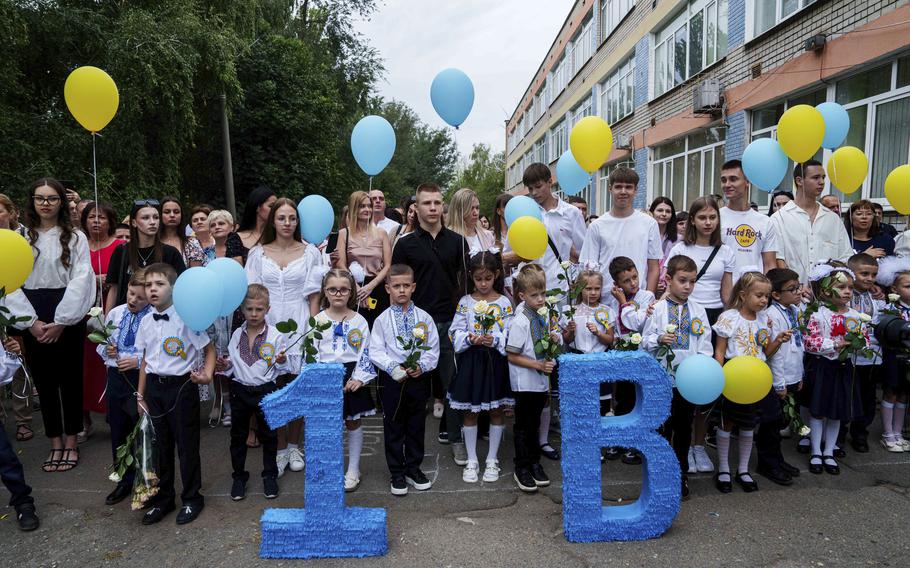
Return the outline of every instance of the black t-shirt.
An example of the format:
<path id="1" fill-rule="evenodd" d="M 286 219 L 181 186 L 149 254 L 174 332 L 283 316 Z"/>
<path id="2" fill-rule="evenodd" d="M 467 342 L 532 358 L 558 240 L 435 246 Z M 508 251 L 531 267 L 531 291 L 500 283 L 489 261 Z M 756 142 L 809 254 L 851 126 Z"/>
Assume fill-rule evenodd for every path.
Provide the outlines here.
<path id="1" fill-rule="evenodd" d="M 885 252 L 886 256 L 891 256 L 894 254 L 895 246 L 895 242 L 892 237 L 884 233 L 879 233 L 867 240 L 861 240 L 853 237 L 851 240 L 852 247 L 859 253 L 863 252 L 870 248 L 882 248 Z"/>
<path id="2" fill-rule="evenodd" d="M 126 303 L 127 287 L 132 271 L 130 266 L 128 244 L 120 244 L 112 253 L 107 274 L 105 284 L 118 286 L 118 293 L 115 305 L 110 308 Z M 187 269 L 180 252 L 176 248 L 162 243 L 162 261 L 174 267 L 178 275 Z M 139 248 L 139 266 L 143 268 L 155 263 L 154 256 L 154 247 Z"/>
<path id="3" fill-rule="evenodd" d="M 408 265 L 414 270 L 416 286 L 412 299 L 417 306 L 429 313 L 436 323 L 452 322 L 460 297 L 464 295 L 464 290 L 460 289 L 459 276 L 466 267 L 468 248 L 465 240 L 462 236 L 444 227 L 435 238 L 419 226 L 415 231 L 399 239 L 394 248 L 392 259 L 393 264 L 399 263 Z"/>

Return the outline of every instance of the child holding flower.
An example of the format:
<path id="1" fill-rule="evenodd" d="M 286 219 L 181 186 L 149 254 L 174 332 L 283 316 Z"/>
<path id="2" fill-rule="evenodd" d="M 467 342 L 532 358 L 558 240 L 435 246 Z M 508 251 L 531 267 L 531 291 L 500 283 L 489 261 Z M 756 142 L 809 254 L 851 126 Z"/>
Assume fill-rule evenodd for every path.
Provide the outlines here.
<path id="1" fill-rule="evenodd" d="M 898 351 L 885 348 L 883 356 L 883 393 L 881 405 L 881 415 L 883 430 L 881 445 L 889 452 L 910 452 L 910 443 L 901 434 L 907 410 L 907 395 L 909 387 L 907 380 L 907 362 L 898 359 Z M 878 284 L 890 287 L 891 291 L 888 297 L 889 302 L 885 311 L 899 317 L 905 321 L 910 321 L 910 260 L 906 257 L 888 257 L 881 262 L 878 278 Z"/>
<path id="2" fill-rule="evenodd" d="M 477 456 L 478 418 L 480 412 L 490 412 L 489 446 L 483 476 L 484 482 L 496 482 L 499 477 L 498 449 L 505 429 L 502 411 L 504 406 L 515 404 L 509 381 L 507 362 L 505 356 L 506 330 L 513 313 L 510 301 L 503 295 L 501 263 L 497 255 L 483 251 L 472 256 L 468 264 L 472 291 L 460 300 L 449 333 L 456 354 L 457 372 L 449 391 L 448 397 L 451 408 L 464 411 L 463 434 L 468 460 L 463 472 L 463 481 L 470 483 L 478 482 L 479 461 Z"/>
<path id="3" fill-rule="evenodd" d="M 601 302 L 601 296 L 603 284 L 603 274 L 596 270 L 587 269 L 581 271 L 576 280 L 576 285 L 580 288 L 581 301 L 574 314 L 573 318 L 576 324 L 574 340 L 572 344 L 574 350 L 580 353 L 595 353 L 604 352 L 613 345 L 615 337 L 616 316 L 615 311 Z M 602 383 L 600 387 L 601 409 L 601 414 L 605 415 L 610 409 L 612 394 L 611 384 Z"/>

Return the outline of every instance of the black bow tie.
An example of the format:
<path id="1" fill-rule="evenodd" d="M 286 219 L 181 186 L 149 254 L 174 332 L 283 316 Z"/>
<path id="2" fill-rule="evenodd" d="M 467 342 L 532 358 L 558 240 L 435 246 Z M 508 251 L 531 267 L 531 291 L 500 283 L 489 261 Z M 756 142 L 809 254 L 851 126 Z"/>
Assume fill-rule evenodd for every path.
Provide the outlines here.
<path id="1" fill-rule="evenodd" d="M 161 321 L 159 320 L 169 321 L 169 315 L 167 314 L 152 314 L 153 316 L 154 321 Z"/>

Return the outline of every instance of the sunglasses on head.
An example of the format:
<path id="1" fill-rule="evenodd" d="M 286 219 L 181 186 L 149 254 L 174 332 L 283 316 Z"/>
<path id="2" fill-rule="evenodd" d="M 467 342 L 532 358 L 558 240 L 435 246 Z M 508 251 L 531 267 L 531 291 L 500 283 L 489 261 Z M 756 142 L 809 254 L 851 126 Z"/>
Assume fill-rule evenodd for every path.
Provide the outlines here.
<path id="1" fill-rule="evenodd" d="M 159 201 L 155 199 L 141 199 L 134 201 L 134 206 L 141 207 L 147 206 L 151 206 L 156 207 L 160 205 Z"/>

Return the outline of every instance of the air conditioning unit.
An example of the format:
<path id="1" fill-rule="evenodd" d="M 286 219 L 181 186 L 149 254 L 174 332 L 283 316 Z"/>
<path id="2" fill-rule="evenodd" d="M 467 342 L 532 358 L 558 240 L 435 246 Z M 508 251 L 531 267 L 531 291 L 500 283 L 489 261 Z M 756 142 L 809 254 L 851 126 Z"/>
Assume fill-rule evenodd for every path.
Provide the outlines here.
<path id="1" fill-rule="evenodd" d="M 693 111 L 698 114 L 720 114 L 723 102 L 722 91 L 720 83 L 717 79 L 709 79 L 703 81 L 696 85 L 693 94 L 694 103 L 693 107 Z"/>
<path id="2" fill-rule="evenodd" d="M 620 134 L 616 133 L 614 140 L 615 149 L 631 150 L 632 146 L 631 136 L 627 134 Z"/>

